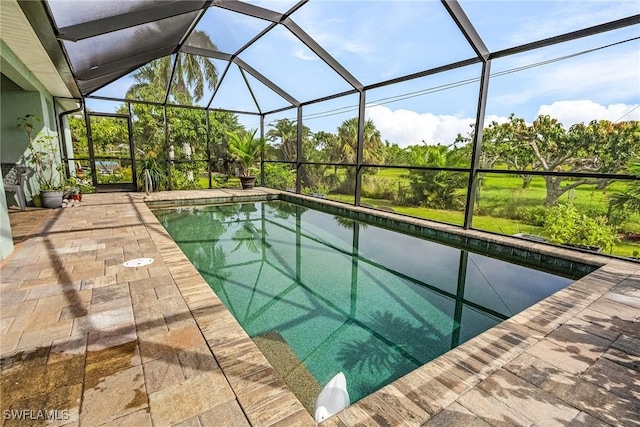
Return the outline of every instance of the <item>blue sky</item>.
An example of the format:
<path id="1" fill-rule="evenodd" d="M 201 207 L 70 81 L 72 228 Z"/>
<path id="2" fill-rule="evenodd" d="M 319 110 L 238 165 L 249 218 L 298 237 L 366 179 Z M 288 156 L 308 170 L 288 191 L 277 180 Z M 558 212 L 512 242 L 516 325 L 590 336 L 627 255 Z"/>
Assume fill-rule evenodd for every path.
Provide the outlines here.
<path id="1" fill-rule="evenodd" d="M 512 112 L 530 122 L 539 114 L 551 114 L 566 126 L 595 119 L 621 120 L 640 119 L 640 40 L 624 41 L 640 37 L 640 25 L 492 61 L 486 120 L 503 121 Z M 439 1 L 348 1 L 312 0 L 290 17 L 361 82 L 366 85 L 473 57 L 473 52 Z M 372 119 L 386 140 L 403 146 L 420 143 L 451 143 L 458 132 L 467 133 L 476 113 L 480 68 L 476 65 L 367 92 L 367 117 Z M 640 3 L 636 1 L 497 1 L 459 0 L 461 5 L 490 51 L 496 51 L 640 13 Z M 299 101 L 306 101 L 350 89 L 349 85 L 283 26 L 278 26 L 239 56 Z M 197 27 L 206 32 L 222 52 L 233 53 L 267 26 L 267 22 L 213 7 L 208 11 Z M 305 124 L 315 131 L 335 131 L 342 121 L 356 115 L 357 95 L 308 106 L 303 111 Z M 256 108 L 237 68 L 233 65 L 223 80 L 212 105 L 253 112 Z M 254 93 L 264 111 L 286 106 L 287 102 L 250 77 Z M 96 95 L 121 96 L 131 83 L 130 78 L 124 78 L 100 91 Z M 249 3 L 284 12 L 296 2 L 271 0 Z M 246 127 L 256 127 L 260 121 L 253 116 L 240 116 Z M 295 119 L 295 110 L 267 117 L 267 122 L 285 117 Z M 215 61 L 221 74 L 226 65 L 223 61 Z"/>

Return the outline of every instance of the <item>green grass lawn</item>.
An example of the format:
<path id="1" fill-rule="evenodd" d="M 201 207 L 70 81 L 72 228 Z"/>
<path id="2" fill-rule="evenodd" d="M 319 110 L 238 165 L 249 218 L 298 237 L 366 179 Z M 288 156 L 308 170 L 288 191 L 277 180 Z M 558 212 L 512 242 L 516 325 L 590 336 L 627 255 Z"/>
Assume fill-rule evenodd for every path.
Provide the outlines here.
<path id="1" fill-rule="evenodd" d="M 227 182 L 223 184 L 220 188 L 241 188 L 241 184 L 239 178 L 234 176 L 230 176 Z M 199 181 L 199 188 L 205 189 L 209 188 L 209 178 L 200 176 Z M 216 185 L 216 181 L 212 179 L 212 184 L 213 188 L 218 188 Z"/>
<path id="2" fill-rule="evenodd" d="M 534 177 L 527 188 L 522 188 L 522 179 L 517 175 L 489 174 L 485 178 L 479 192 L 479 200 L 477 200 L 478 213 L 474 214 L 472 227 L 481 230 L 509 235 L 520 233 L 545 236 L 543 228 L 529 224 L 522 220 L 516 220 L 509 217 L 520 209 L 544 205 L 546 187 L 543 177 Z M 561 195 L 560 201 L 573 203 L 578 209 L 590 214 L 606 215 L 608 205 L 607 194 L 623 190 L 626 185 L 622 182 L 614 182 L 604 191 L 599 189 L 594 185 L 582 185 Z M 390 206 L 398 213 L 461 226 L 465 217 L 463 211 L 450 211 L 400 205 L 391 201 L 362 197 L 361 201 L 375 206 Z M 621 256 L 633 256 L 635 251 L 640 251 L 640 242 L 620 240 L 614 247 L 612 253 Z M 379 178 L 388 179 L 394 182 L 401 180 L 408 182 L 405 176 L 407 172 L 402 169 L 383 169 L 374 176 Z M 625 230 L 640 233 L 640 215 L 635 215 L 625 226 Z M 349 203 L 353 203 L 353 195 L 329 194 L 330 199 Z"/>
<path id="3" fill-rule="evenodd" d="M 546 186 L 543 177 L 534 177 L 527 188 L 522 188 L 522 180 L 519 176 L 497 174 L 488 175 L 484 178 L 479 191 L 479 198 L 478 202 L 481 208 L 491 210 L 508 202 L 529 206 L 543 205 L 546 195 Z M 582 185 L 563 194 L 559 200 L 566 203 L 573 203 L 578 209 L 590 212 L 597 212 L 606 215 L 608 204 L 607 194 L 624 189 L 625 185 L 621 182 L 615 182 L 604 191 L 599 189 L 594 185 Z"/>
<path id="4" fill-rule="evenodd" d="M 396 205 L 387 200 L 382 200 L 362 197 L 360 201 L 372 205 L 375 207 L 384 206 L 388 206 L 394 209 L 398 213 L 420 218 L 457 225 L 462 225 L 464 218 L 464 212 L 460 211 L 453 211 L 439 210 L 420 207 L 409 207 Z M 508 235 L 512 235 L 518 233 L 545 236 L 543 227 L 534 226 L 523 222 L 510 219 L 483 215 L 473 215 L 473 228 L 480 230 L 498 233 Z M 640 251 L 640 242 L 619 241 L 615 246 L 612 251 L 606 250 L 605 253 L 610 253 L 615 255 L 628 257 L 633 256 L 635 251 Z M 327 197 L 333 200 L 345 202 L 349 203 L 353 203 L 353 197 L 336 194 L 331 194 Z"/>
<path id="5" fill-rule="evenodd" d="M 401 169 L 391 168 L 389 169 L 380 169 L 374 176 L 382 178 L 395 179 L 407 179 L 404 177 L 408 172 L 409 171 L 405 169 Z"/>
<path id="6" fill-rule="evenodd" d="M 464 211 L 454 211 L 433 209 L 421 207 L 413 207 L 397 205 L 387 200 L 382 200 L 364 197 L 362 197 L 361 202 L 370 204 L 375 207 L 384 206 L 389 206 L 399 213 L 412 216 L 461 226 L 464 220 Z M 542 227 L 537 227 L 505 218 L 499 218 L 487 216 L 474 215 L 473 220 L 474 228 L 505 234 L 525 233 L 536 235 L 542 233 Z M 330 194 L 329 199 L 350 203 L 353 203 L 353 197 L 344 195 Z"/>
<path id="7" fill-rule="evenodd" d="M 522 188 L 523 181 L 519 176 L 502 174 L 487 174 L 484 178 L 479 191 L 479 206 L 490 211 L 497 207 L 502 206 L 508 201 L 512 201 L 521 205 L 533 206 L 543 205 L 546 195 L 546 187 L 543 177 L 537 176 L 533 177 L 527 189 Z M 599 212 L 606 213 L 608 204 L 607 194 L 623 190 L 625 186 L 624 182 L 614 182 L 604 191 L 599 189 L 594 185 L 582 185 L 563 194 L 559 200 L 563 202 L 572 202 L 577 208 L 591 212 Z M 381 169 L 373 176 L 379 178 L 395 181 L 399 180 L 409 186 L 409 181 L 406 177 L 408 171 L 404 169 Z M 571 183 L 568 179 L 565 183 Z"/>

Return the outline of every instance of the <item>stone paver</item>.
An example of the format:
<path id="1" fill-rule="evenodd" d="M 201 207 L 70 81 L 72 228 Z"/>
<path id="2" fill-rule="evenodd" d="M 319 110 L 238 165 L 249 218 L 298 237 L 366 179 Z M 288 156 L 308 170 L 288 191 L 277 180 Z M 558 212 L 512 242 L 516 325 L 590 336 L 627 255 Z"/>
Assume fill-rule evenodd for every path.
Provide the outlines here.
<path id="1" fill-rule="evenodd" d="M 479 384 L 478 388 L 495 399 L 538 425 L 550 426 L 555 425 L 561 426 L 567 424 L 580 412 L 553 395 L 538 387 L 504 370 L 498 370 L 484 381 Z"/>
<path id="2" fill-rule="evenodd" d="M 480 388 L 474 388 L 459 398 L 457 402 L 464 407 L 490 425 L 507 427 L 514 426 L 534 426 L 533 422 L 529 419 L 504 403 L 491 396 Z"/>
<path id="3" fill-rule="evenodd" d="M 236 398 L 220 370 L 214 370 L 186 380 L 174 385 L 149 394 L 149 401 L 152 419 L 155 425 L 172 425 L 210 410 L 220 404 L 224 404 Z"/>
<path id="4" fill-rule="evenodd" d="M 6 410 L 59 410 L 64 417 L 50 425 L 221 426 L 315 425 L 310 415 L 287 388 L 284 382 L 174 243 L 145 204 L 143 193 L 87 194 L 79 207 L 53 210 L 34 209 L 10 214 L 17 247 L 0 265 L 0 321 L 1 409 Z M 321 424 L 325 426 L 432 425 L 494 426 L 529 425 L 640 425 L 640 265 L 588 254 L 590 261 L 604 266 L 552 296 L 358 402 Z M 196 199 L 233 201 L 249 197 L 278 198 L 276 190 L 257 189 L 251 190 L 194 190 L 153 194 L 151 199 L 186 202 Z M 522 242 L 440 224 L 429 225 L 436 229 L 525 247 Z M 584 256 L 567 250 L 534 244 L 529 248 L 577 259 Z M 154 257 L 151 266 L 128 268 L 121 263 L 133 257 Z M 5 425 L 21 425 L 17 420 L 3 420 Z M 381 217 L 396 218 L 395 214 L 380 212 Z M 425 224 L 423 220 L 411 219 L 412 224 Z"/>
<path id="5" fill-rule="evenodd" d="M 453 426 L 476 427 L 486 427 L 491 426 L 479 417 L 458 403 L 453 403 L 428 421 L 424 426 L 433 427 L 446 427 Z"/>

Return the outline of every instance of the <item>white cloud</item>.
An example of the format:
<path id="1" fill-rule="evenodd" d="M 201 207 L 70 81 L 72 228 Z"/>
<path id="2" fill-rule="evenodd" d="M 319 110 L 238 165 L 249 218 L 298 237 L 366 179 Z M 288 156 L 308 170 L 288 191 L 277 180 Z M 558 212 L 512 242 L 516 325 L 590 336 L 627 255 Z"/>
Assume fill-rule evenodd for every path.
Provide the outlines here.
<path id="1" fill-rule="evenodd" d="M 423 141 L 430 145 L 441 144 L 448 145 L 454 142 L 459 133 L 466 137 L 471 129 L 470 125 L 476 120 L 471 117 L 460 117 L 452 115 L 437 115 L 430 113 L 421 113 L 404 109 L 392 110 L 384 105 L 367 106 L 366 113 L 367 119 L 371 119 L 381 134 L 382 139 L 403 147 L 419 144 Z M 577 100 L 573 101 L 557 101 L 549 105 L 543 105 L 539 107 L 537 115 L 546 114 L 558 119 L 567 128 L 576 123 L 587 123 L 593 119 L 615 121 L 624 116 L 624 120 L 640 120 L 640 105 L 612 104 L 604 106 L 589 100 Z M 487 115 L 484 120 L 487 127 L 491 122 L 504 123 L 508 121 L 508 117 L 493 115 Z"/>
<path id="2" fill-rule="evenodd" d="M 519 24 L 512 27 L 516 30 L 510 35 L 509 45 L 513 46 L 569 32 L 629 16 L 634 12 L 634 1 L 585 1 L 579 0 L 577 1 L 547 1 L 538 5 L 533 16 L 529 14 L 518 14 L 518 3 L 512 1 L 508 11 L 502 9 L 504 13 L 503 17 Z"/>
<path id="3" fill-rule="evenodd" d="M 514 112 L 529 120 L 533 120 L 538 106 L 564 100 L 591 100 L 602 105 L 617 104 L 636 104 L 640 96 L 638 51 L 625 46 L 625 52 L 600 52 L 596 55 L 586 55 L 537 67 L 511 74 L 499 75 L 506 70 L 521 67 L 559 57 L 567 52 L 556 52 L 548 58 L 536 51 L 523 56 L 519 56 L 503 61 L 499 70 L 493 69 L 494 76 L 490 83 L 488 106 L 491 110 L 508 111 Z"/>
<path id="4" fill-rule="evenodd" d="M 638 83 L 638 52 L 625 52 L 617 54 L 604 54 L 586 57 L 580 61 L 569 61 L 551 69 L 537 75 L 539 80 L 538 93 L 543 94 L 563 94 L 567 97 L 582 94 L 590 93 L 589 98 L 596 98 L 604 102 L 636 96 L 640 93 Z"/>
<path id="5" fill-rule="evenodd" d="M 572 125 L 578 123 L 587 123 L 593 120 L 608 120 L 612 121 L 625 120 L 640 120 L 640 104 L 630 105 L 619 103 L 605 106 L 589 100 L 574 100 L 570 101 L 556 101 L 549 105 L 541 105 L 538 111 L 538 115 L 549 115 L 557 119 L 567 128 Z"/>
<path id="6" fill-rule="evenodd" d="M 454 142 L 458 134 L 467 135 L 471 130 L 470 125 L 475 122 L 475 118 L 464 118 L 451 115 L 435 115 L 431 113 L 419 113 L 404 109 L 392 110 L 384 106 L 377 105 L 366 108 L 366 117 L 374 122 L 375 126 L 381 133 L 382 139 L 403 147 L 419 144 L 423 141 L 430 145 L 440 144 L 448 145 Z M 491 115 L 487 120 L 502 122 L 507 119 Z"/>
<path id="7" fill-rule="evenodd" d="M 295 50 L 294 55 L 298 58 L 303 60 L 312 61 L 318 60 L 319 58 L 308 49 L 304 48 L 300 48 Z"/>

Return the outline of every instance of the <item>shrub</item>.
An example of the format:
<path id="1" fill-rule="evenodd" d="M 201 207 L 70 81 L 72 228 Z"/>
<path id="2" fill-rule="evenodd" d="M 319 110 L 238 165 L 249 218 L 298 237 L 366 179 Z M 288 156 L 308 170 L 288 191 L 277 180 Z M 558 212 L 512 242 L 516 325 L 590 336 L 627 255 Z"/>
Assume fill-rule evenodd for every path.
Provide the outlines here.
<path id="1" fill-rule="evenodd" d="M 95 193 L 95 188 L 92 183 L 91 178 L 87 177 L 81 178 L 74 176 L 70 176 L 66 181 L 66 187 L 73 188 L 77 188 L 80 192 L 84 194 L 91 193 Z"/>
<path id="2" fill-rule="evenodd" d="M 229 180 L 229 175 L 225 174 L 221 174 L 213 173 L 211 179 L 212 177 L 212 187 L 215 188 L 224 188 Z"/>
<path id="3" fill-rule="evenodd" d="M 302 193 L 305 194 L 315 193 L 318 194 L 322 194 L 326 195 L 332 192 L 331 188 L 326 185 L 322 183 L 317 184 L 317 185 L 309 187 L 302 187 Z"/>
<path id="4" fill-rule="evenodd" d="M 173 190 L 194 189 L 201 188 L 200 183 L 198 179 L 189 180 L 187 174 L 182 170 L 175 168 L 171 168 L 171 184 Z"/>
<path id="5" fill-rule="evenodd" d="M 495 208 L 493 215 L 494 216 L 506 218 L 523 221 L 527 219 L 529 211 L 531 207 L 527 205 L 528 200 L 521 200 L 517 198 L 506 202 L 504 205 Z"/>
<path id="6" fill-rule="evenodd" d="M 99 175 L 98 180 L 99 184 L 118 184 L 123 183 L 132 182 L 132 170 L 130 165 L 125 167 L 119 167 L 111 174 Z"/>
<path id="7" fill-rule="evenodd" d="M 539 226 L 544 226 L 545 222 L 547 218 L 548 208 L 539 204 L 538 206 L 529 207 L 525 211 L 523 219 L 528 223 L 532 225 Z"/>
<path id="8" fill-rule="evenodd" d="M 581 245 L 606 248 L 613 247 L 616 241 L 616 234 L 612 227 L 608 225 L 605 217 L 591 218 L 581 213 L 572 205 L 566 205 L 560 204 L 549 209 L 544 223 L 544 227 L 551 243 L 562 244 Z"/>
<path id="9" fill-rule="evenodd" d="M 398 190 L 400 185 L 400 181 L 395 182 L 387 179 L 378 177 L 365 175 L 363 177 L 362 196 L 377 199 L 382 199 L 394 201 L 397 201 L 398 197 Z"/>
<path id="10" fill-rule="evenodd" d="M 166 189 L 167 178 L 166 165 L 161 162 L 153 151 L 149 151 L 151 152 L 144 154 L 141 158 L 137 160 L 138 164 L 137 179 L 137 186 L 140 191 L 145 190 L 145 170 L 149 171 L 150 176 L 152 183 L 152 189 L 155 191 L 160 191 Z"/>
<path id="11" fill-rule="evenodd" d="M 467 177 L 462 173 L 446 171 L 422 170 L 411 170 L 408 176 L 411 188 L 411 192 L 407 201 L 414 204 L 437 209 L 459 209 L 465 206 L 465 192 L 467 184 Z"/>
<path id="12" fill-rule="evenodd" d="M 295 171 L 288 164 L 272 163 L 265 163 L 264 168 L 265 172 L 263 185 L 270 188 L 281 189 L 291 188 L 295 187 Z"/>

